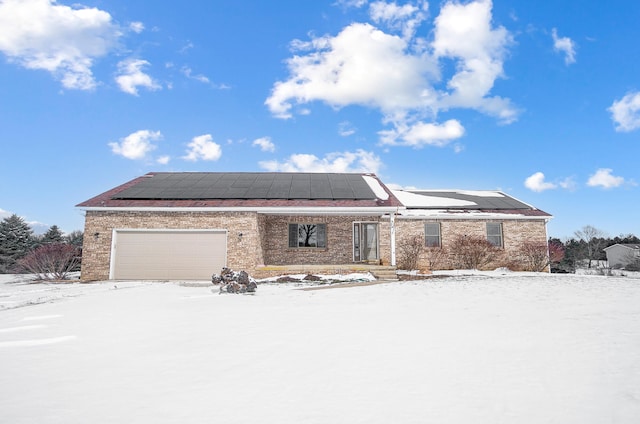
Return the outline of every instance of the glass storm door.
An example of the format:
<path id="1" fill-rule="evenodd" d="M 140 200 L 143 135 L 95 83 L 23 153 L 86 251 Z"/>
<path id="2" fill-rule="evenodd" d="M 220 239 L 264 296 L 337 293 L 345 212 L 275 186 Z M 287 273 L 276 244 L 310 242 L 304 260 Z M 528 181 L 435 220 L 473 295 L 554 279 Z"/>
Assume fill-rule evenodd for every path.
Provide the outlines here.
<path id="1" fill-rule="evenodd" d="M 379 260 L 378 247 L 378 223 L 353 223 L 353 239 L 354 261 L 357 262 L 375 260 Z"/>

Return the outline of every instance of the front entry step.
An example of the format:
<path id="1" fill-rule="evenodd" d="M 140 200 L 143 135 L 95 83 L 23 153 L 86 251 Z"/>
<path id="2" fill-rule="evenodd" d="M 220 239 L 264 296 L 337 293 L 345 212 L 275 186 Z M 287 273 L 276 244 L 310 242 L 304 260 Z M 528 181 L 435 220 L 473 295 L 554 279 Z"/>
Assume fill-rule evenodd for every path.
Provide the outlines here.
<path id="1" fill-rule="evenodd" d="M 379 266 L 371 270 L 372 275 L 379 280 L 398 280 L 397 274 L 396 272 L 396 268 L 391 266 Z"/>

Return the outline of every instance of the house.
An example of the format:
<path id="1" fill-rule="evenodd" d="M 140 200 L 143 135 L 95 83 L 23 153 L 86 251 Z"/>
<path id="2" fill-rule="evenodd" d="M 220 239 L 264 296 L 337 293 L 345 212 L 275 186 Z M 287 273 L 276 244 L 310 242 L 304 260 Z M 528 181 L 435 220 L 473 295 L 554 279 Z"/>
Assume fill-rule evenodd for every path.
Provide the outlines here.
<path id="1" fill-rule="evenodd" d="M 546 240 L 546 223 L 550 215 L 499 192 L 427 191 L 391 191 L 375 174 L 357 173 L 224 173 L 209 172 L 161 173 L 151 172 L 76 205 L 86 212 L 81 280 L 130 279 L 155 280 L 184 279 L 207 280 L 224 266 L 262 277 L 294 272 L 341 272 L 371 270 L 380 277 L 391 271 L 395 275 L 398 242 L 410 234 L 425 234 L 425 243 L 446 247 L 455 234 L 477 234 L 486 236 L 509 253 L 523 240 Z"/>
<path id="2" fill-rule="evenodd" d="M 603 249 L 605 251 L 609 267 L 612 268 L 623 268 L 634 263 L 640 264 L 640 244 L 615 244 Z"/>
<path id="3" fill-rule="evenodd" d="M 82 272 L 82 280 L 125 279 L 209 279 L 224 266 L 262 277 L 283 272 L 282 265 L 311 265 L 329 270 L 334 266 L 364 263 L 389 265 L 393 263 L 390 232 L 393 220 L 382 221 L 383 215 L 391 216 L 403 206 L 374 174 L 317 173 L 159 173 L 151 172 L 77 205 L 86 212 Z"/>
<path id="4" fill-rule="evenodd" d="M 399 199 L 405 208 L 395 219 L 396 243 L 400 246 L 414 235 L 424 235 L 426 246 L 445 249 L 429 249 L 421 255 L 418 265 L 420 269 L 453 268 L 450 248 L 459 236 L 474 236 L 484 238 L 498 248 L 500 254 L 497 262 L 507 265 L 517 261 L 521 248 L 525 242 L 532 242 L 547 246 L 547 223 L 553 216 L 500 191 L 443 190 L 410 190 L 406 191 L 392 190 L 393 195 Z M 441 256 L 442 250 L 449 253 Z"/>

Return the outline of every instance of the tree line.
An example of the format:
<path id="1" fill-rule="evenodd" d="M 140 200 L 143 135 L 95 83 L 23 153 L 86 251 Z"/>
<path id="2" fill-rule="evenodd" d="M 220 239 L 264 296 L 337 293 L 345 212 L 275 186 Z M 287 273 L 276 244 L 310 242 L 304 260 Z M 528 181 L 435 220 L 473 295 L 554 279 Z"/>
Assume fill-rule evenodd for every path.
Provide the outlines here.
<path id="1" fill-rule="evenodd" d="M 32 273 L 43 279 L 63 279 L 68 272 L 79 269 L 83 239 L 83 232 L 78 230 L 65 235 L 57 225 L 52 225 L 43 235 L 35 235 L 32 229 L 24 219 L 14 214 L 0 221 L 0 273 Z"/>
<path id="2" fill-rule="evenodd" d="M 558 238 L 549 238 L 549 246 L 554 245 L 561 246 L 564 251 L 564 258 L 559 262 L 553 266 L 552 270 L 559 272 L 575 272 L 576 268 L 596 268 L 601 262 L 606 260 L 606 254 L 604 249 L 615 244 L 640 244 L 640 238 L 632 234 L 620 235 L 612 238 L 608 236 L 602 231 L 588 224 L 581 229 L 574 232 L 574 236 L 563 241 Z"/>

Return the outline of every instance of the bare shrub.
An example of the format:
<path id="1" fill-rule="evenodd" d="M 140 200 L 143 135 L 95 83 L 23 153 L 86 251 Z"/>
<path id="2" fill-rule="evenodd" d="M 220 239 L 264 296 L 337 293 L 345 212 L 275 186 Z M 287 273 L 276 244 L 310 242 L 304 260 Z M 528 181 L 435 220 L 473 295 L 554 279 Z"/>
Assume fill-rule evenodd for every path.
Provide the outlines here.
<path id="1" fill-rule="evenodd" d="M 18 266 L 20 271 L 23 272 L 35 274 L 38 279 L 43 280 L 63 280 L 67 278 L 67 274 L 76 268 L 80 260 L 78 248 L 69 244 L 59 243 L 52 243 L 43 245 L 32 251 L 19 261 Z"/>
<path id="2" fill-rule="evenodd" d="M 546 268 L 549 262 L 547 247 L 546 243 L 528 241 L 523 243 L 522 243 L 517 252 L 518 258 L 518 263 L 520 263 L 523 271 L 540 272 Z"/>
<path id="3" fill-rule="evenodd" d="M 457 237 L 450 246 L 451 257 L 455 268 L 462 269 L 483 269 L 496 260 L 500 250 L 484 238 L 479 236 L 468 236 L 462 235 Z"/>
<path id="4" fill-rule="evenodd" d="M 424 250 L 424 256 L 430 270 L 442 269 L 447 257 L 447 251 L 442 247 L 426 247 Z"/>
<path id="5" fill-rule="evenodd" d="M 413 236 L 402 239 L 398 245 L 399 253 L 398 268 L 406 270 L 413 270 L 418 268 L 418 264 L 421 254 L 425 248 L 424 243 L 423 235 L 418 234 Z"/>

